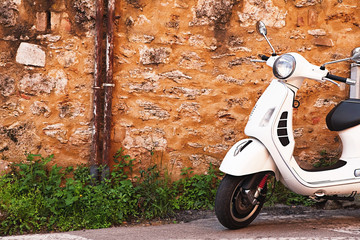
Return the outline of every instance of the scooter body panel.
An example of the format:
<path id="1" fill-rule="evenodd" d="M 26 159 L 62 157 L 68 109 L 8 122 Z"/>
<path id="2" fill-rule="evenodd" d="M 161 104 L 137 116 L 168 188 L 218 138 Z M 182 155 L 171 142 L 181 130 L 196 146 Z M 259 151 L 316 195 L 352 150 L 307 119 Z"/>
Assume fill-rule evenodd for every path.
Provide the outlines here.
<path id="1" fill-rule="evenodd" d="M 341 139 L 343 146 L 343 150 L 340 159 L 347 161 L 355 160 L 359 161 L 360 151 L 360 142 L 359 138 L 360 134 L 360 125 L 358 125 L 351 128 L 338 132 L 339 135 Z M 358 162 L 359 164 L 359 169 L 360 167 L 360 162 Z"/>
<path id="2" fill-rule="evenodd" d="M 259 172 L 271 171 L 275 173 L 275 176 L 278 180 L 279 176 L 279 173 L 274 161 L 269 153 L 265 147 L 261 142 L 256 139 L 248 138 L 249 139 L 244 139 L 236 143 L 227 153 L 221 164 L 220 169 L 224 173 L 235 176 L 241 176 Z"/>
<path id="3" fill-rule="evenodd" d="M 257 139 L 266 147 L 273 159 L 282 177 L 287 176 L 289 172 L 285 169 L 289 167 L 287 166 L 286 161 L 290 161 L 294 148 L 294 139 L 291 130 L 288 133 L 287 137 L 290 142 L 283 147 L 278 136 L 276 139 L 273 135 L 277 133 L 277 127 L 280 122 L 280 118 L 283 122 L 284 115 L 283 113 L 287 111 L 287 119 L 292 113 L 292 104 L 294 93 L 282 82 L 276 79 L 274 79 L 259 99 L 254 108 L 249 118 L 249 120 L 245 128 L 245 133 L 246 135 Z M 281 125 L 282 127 L 286 127 L 286 129 L 292 129 L 292 122 L 290 117 L 285 126 Z M 285 135 L 280 133 L 281 137 L 285 137 Z"/>
<path id="4" fill-rule="evenodd" d="M 272 56 L 261 56 L 261 60 L 252 60 L 256 62 L 264 62 L 273 69 L 274 76 L 279 79 L 273 80 L 258 100 L 251 113 L 244 132 L 249 138 L 239 141 L 229 150 L 220 166 L 220 170 L 228 174 L 220 186 L 215 204 L 215 212 L 220 222 L 227 228 L 236 229 L 246 226 L 255 218 L 265 200 L 264 189 L 268 175 L 262 175 L 244 176 L 251 174 L 267 171 L 271 171 L 275 173 L 276 178 L 292 191 L 299 194 L 310 196 L 322 197 L 329 199 L 353 200 L 355 195 L 360 192 L 360 99 L 351 99 L 343 101 L 328 114 L 326 123 L 331 131 L 338 131 L 343 144 L 343 151 L 339 162 L 330 167 L 314 170 L 307 170 L 300 167 L 293 156 L 295 145 L 292 122 L 294 100 L 297 92 L 303 83 L 304 79 L 310 79 L 322 83 L 329 81 L 338 85 L 335 81 L 341 82 L 351 85 L 358 85 L 359 80 L 350 79 L 330 74 L 324 65 L 348 60 L 359 61 L 359 49 L 353 50 L 353 57 L 326 63 L 321 66 L 316 66 L 307 61 L 304 57 L 297 53 L 291 52 L 278 56 L 266 36 L 267 32 L 264 22 L 258 21 L 257 26 L 258 32 L 263 35 L 273 51 Z M 243 176 L 243 181 L 228 175 Z"/>
<path id="5" fill-rule="evenodd" d="M 294 192 L 304 195 L 313 195 L 320 192 L 330 195 L 339 194 L 350 194 L 356 191 L 360 191 L 360 177 L 356 177 L 353 172 L 357 169 L 360 169 L 360 158 L 356 151 L 356 138 L 360 132 L 357 126 L 352 129 L 344 130 L 339 133 L 342 140 L 346 142 L 352 141 L 352 143 L 346 143 L 353 148 L 345 150 L 341 159 L 348 163 L 344 166 L 336 169 L 323 171 L 307 171 L 299 167 L 293 156 L 295 142 L 293 134 L 292 124 L 293 102 L 296 90 L 292 89 L 285 83 L 275 79 L 271 83 L 257 102 L 250 117 L 245 129 L 245 134 L 251 137 L 258 139 L 265 147 L 271 156 L 280 174 L 280 178 L 283 183 Z"/>

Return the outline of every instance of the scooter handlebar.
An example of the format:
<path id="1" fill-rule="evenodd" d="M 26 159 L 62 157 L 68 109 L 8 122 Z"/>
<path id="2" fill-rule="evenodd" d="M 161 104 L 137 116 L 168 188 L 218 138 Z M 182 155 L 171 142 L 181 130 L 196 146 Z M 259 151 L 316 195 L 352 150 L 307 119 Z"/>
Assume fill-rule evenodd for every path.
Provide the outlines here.
<path id="1" fill-rule="evenodd" d="M 350 85 L 354 85 L 356 82 L 356 80 L 351 79 L 338 76 L 330 74 L 331 73 L 327 73 L 326 78 L 340 82 L 342 82 Z"/>

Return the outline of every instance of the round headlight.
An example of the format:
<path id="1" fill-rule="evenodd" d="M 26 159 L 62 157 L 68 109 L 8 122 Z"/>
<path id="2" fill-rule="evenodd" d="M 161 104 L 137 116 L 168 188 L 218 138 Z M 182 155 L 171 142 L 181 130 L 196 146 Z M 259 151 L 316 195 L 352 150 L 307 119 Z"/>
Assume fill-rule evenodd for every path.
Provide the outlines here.
<path id="1" fill-rule="evenodd" d="M 292 73 L 294 72 L 296 64 L 295 58 L 292 55 L 286 54 L 276 59 L 275 63 L 274 61 L 273 72 L 276 77 L 280 79 L 285 79 L 291 76 Z"/>

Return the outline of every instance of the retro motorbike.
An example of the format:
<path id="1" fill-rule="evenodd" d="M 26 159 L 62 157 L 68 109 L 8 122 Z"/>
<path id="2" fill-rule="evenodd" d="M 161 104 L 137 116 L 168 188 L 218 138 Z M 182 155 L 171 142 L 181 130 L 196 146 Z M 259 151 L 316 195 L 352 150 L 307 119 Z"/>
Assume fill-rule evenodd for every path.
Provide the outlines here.
<path id="1" fill-rule="evenodd" d="M 296 102 L 295 97 L 305 78 L 315 80 L 321 83 L 328 82 L 340 85 L 336 82 L 352 85 L 356 84 L 356 80 L 333 75 L 324 67 L 328 64 L 344 61 L 360 62 L 360 48 L 354 48 L 352 57 L 326 63 L 320 67 L 310 63 L 301 55 L 293 52 L 277 55 L 267 36 L 265 23 L 257 22 L 257 30 L 266 40 L 273 52 L 271 56 L 262 55 L 260 60 L 254 62 L 264 62 L 273 69 L 274 78 L 258 100 L 250 115 L 244 133 L 249 137 L 239 141 L 228 151 L 219 168 L 225 175 L 218 188 L 215 201 L 215 213 L 220 223 L 225 227 L 231 229 L 236 229 L 244 227 L 251 223 L 258 215 L 266 199 L 267 187 L 267 182 L 270 176 L 274 176 L 275 181 L 279 181 L 292 191 L 305 196 L 311 196 L 318 199 L 332 199 L 353 200 L 355 195 L 360 192 L 360 99 L 348 99 L 341 102 L 328 113 L 326 120 L 329 130 L 337 132 L 341 139 L 343 148 L 341 156 L 337 163 L 328 167 L 314 170 L 307 170 L 300 167 L 293 156 L 295 143 L 292 125 L 293 106 Z"/>

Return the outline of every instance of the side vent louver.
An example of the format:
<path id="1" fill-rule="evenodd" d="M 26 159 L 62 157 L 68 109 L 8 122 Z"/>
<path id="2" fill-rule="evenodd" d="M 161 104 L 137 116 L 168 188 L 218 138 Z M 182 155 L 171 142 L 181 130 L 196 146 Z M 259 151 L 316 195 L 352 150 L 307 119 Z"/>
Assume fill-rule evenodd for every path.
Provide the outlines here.
<path id="1" fill-rule="evenodd" d="M 288 112 L 283 112 L 281 115 L 278 125 L 277 130 L 277 134 L 280 141 L 283 146 L 287 146 L 290 142 L 288 136 L 287 128 L 287 124 Z"/>

